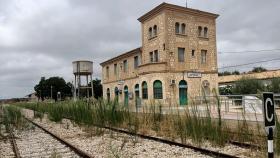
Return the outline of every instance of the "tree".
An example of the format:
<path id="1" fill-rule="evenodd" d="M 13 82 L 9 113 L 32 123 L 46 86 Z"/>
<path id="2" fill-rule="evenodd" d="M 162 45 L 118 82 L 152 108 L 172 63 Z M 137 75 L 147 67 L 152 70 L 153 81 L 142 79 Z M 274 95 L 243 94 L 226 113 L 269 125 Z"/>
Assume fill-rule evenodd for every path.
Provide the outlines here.
<path id="1" fill-rule="evenodd" d="M 37 97 L 39 97 L 42 101 L 46 98 L 51 98 L 57 100 L 57 93 L 60 92 L 61 94 L 61 98 L 70 97 L 72 96 L 72 84 L 70 83 L 66 83 L 64 79 L 60 77 L 50 77 L 50 78 L 46 80 L 45 77 L 42 77 L 40 81 L 34 88 L 35 92 L 36 90 Z M 52 93 L 52 97 L 51 95 Z"/>
<path id="2" fill-rule="evenodd" d="M 103 93 L 102 87 L 101 80 L 100 80 L 96 78 L 95 80 L 92 80 L 93 84 L 94 98 L 99 99 L 97 98 L 102 97 Z M 92 95 L 92 93 L 91 89 L 80 89 L 80 97 L 87 97 L 87 90 L 89 90 L 89 97 L 93 96 Z M 91 81 L 88 85 L 88 87 L 91 87 Z"/>
<path id="3" fill-rule="evenodd" d="M 232 72 L 232 75 L 240 75 L 240 72 L 236 70 Z"/>
<path id="4" fill-rule="evenodd" d="M 274 78 L 271 80 L 271 84 L 269 85 L 268 86 L 268 90 L 275 93 L 280 93 L 280 78 Z"/>
<path id="5" fill-rule="evenodd" d="M 47 96 L 46 87 L 46 82 L 45 77 L 41 77 L 41 81 L 40 79 L 39 84 L 37 84 L 34 88 L 34 89 L 36 92 L 36 96 L 43 101 L 44 101 L 45 97 Z"/>
<path id="6" fill-rule="evenodd" d="M 96 78 L 96 79 L 91 82 L 93 82 L 94 96 L 96 99 L 100 97 L 102 97 L 103 93 L 102 84 L 101 85 L 101 80 L 100 80 Z"/>
<path id="7" fill-rule="evenodd" d="M 231 75 L 231 72 L 227 71 L 225 71 L 217 74 L 220 76 L 224 76 Z"/>
<path id="8" fill-rule="evenodd" d="M 266 71 L 268 70 L 262 67 L 254 67 L 251 72 L 253 72 L 257 73 Z"/>
<path id="9" fill-rule="evenodd" d="M 246 94 L 256 94 L 260 91 L 264 91 L 265 88 L 263 83 L 262 82 L 262 81 L 252 78 L 249 78 L 243 77 L 235 83 L 235 85 L 232 90 L 233 94 L 239 95 Z"/>
<path id="10" fill-rule="evenodd" d="M 231 95 L 232 93 L 232 86 L 231 85 L 227 85 L 223 87 L 219 87 L 219 91 L 220 95 Z"/>

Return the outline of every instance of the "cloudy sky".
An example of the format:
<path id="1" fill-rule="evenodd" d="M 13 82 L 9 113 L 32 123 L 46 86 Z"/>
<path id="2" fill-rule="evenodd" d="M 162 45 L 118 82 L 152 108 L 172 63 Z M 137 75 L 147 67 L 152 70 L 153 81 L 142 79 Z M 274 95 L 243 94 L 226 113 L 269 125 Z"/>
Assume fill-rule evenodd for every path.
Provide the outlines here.
<path id="1" fill-rule="evenodd" d="M 0 0 L 0 98 L 22 97 L 29 93 L 33 92 L 34 85 L 39 81 L 41 76 L 49 77 L 52 76 L 59 76 L 63 77 L 68 81 L 72 81 L 72 60 L 85 59 L 94 61 L 94 77 L 100 78 L 101 70 L 99 63 L 107 59 L 134 48 L 141 46 L 140 24 L 136 19 L 164 1 L 161 0 L 101 0 Z M 280 48 L 280 20 L 279 16 L 280 4 L 280 0 L 271 0 L 266 2 L 262 0 L 228 0 L 224 1 L 218 0 L 188 0 L 188 7 L 220 14 L 220 16 L 217 20 L 217 37 L 218 53 L 219 67 L 221 67 L 277 58 L 280 58 L 280 50 L 260 52 L 224 53 L 222 52 L 235 52 L 253 50 L 268 50 Z M 272 69 L 280 68 L 280 60 L 271 62 L 257 64 Z M 164 2 L 185 6 L 185 0 L 167 0 Z M 242 71 L 250 69 L 255 65 L 247 65 L 249 66 L 232 68 L 230 70 L 236 69 Z"/>

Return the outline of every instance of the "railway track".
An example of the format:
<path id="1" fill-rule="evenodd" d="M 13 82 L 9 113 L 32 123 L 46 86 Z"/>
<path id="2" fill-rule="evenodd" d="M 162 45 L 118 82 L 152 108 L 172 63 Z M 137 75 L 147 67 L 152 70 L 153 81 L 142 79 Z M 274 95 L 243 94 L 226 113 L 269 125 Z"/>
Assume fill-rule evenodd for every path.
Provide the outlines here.
<path id="1" fill-rule="evenodd" d="M 110 130 L 116 132 L 123 133 L 128 135 L 135 136 L 145 139 L 154 141 L 170 145 L 178 146 L 179 147 L 188 148 L 205 155 L 207 155 L 215 157 L 234 158 L 238 158 L 238 156 L 232 155 L 211 150 L 203 148 L 202 148 L 188 144 L 184 144 L 176 142 L 175 142 L 161 138 L 149 136 L 137 133 L 130 132 L 126 130 L 122 129 L 115 128 L 111 127 L 107 127 L 96 125 L 95 125 L 96 127 L 105 129 Z M 258 146 L 250 144 L 233 141 L 232 140 L 231 144 L 242 147 L 243 148 L 258 148 Z M 36 123 L 31 120 L 27 119 L 29 121 L 36 126 L 49 133 L 50 133 L 48 130 L 43 128 L 43 127 Z M 63 139 L 62 139 L 57 136 L 56 135 L 57 139 L 61 139 L 63 142 Z M 67 119 L 69 119 L 68 117 Z M 89 155 L 88 157 L 90 157 Z"/>
<path id="2" fill-rule="evenodd" d="M 141 134 L 131 132 L 121 129 L 119 129 L 111 127 L 105 127 L 96 125 L 96 127 L 105 129 L 120 133 L 122 133 L 133 136 L 136 136 L 140 138 L 154 141 L 170 145 L 178 146 L 179 147 L 188 148 L 205 155 L 211 156 L 219 158 L 240 158 L 237 156 L 231 155 L 224 153 L 219 152 L 210 150 L 208 149 L 197 147 L 192 145 L 184 144 L 176 142 L 175 142 L 168 140 L 156 137 L 149 136 Z M 44 130 L 48 130 L 36 123 L 31 120 L 27 119 L 35 125 L 43 129 Z"/>
<path id="3" fill-rule="evenodd" d="M 237 156 L 231 155 L 224 153 L 219 152 L 207 149 L 194 146 L 193 145 L 185 144 L 180 143 L 168 140 L 161 138 L 150 136 L 145 135 L 136 133 L 130 132 L 126 130 L 109 127 L 104 127 L 98 126 L 96 127 L 107 129 L 116 132 L 127 134 L 132 136 L 136 136 L 141 138 L 156 141 L 162 143 L 169 144 L 167 145 L 172 145 L 185 148 L 188 148 L 201 153 L 202 154 L 203 154 L 219 158 L 240 158 Z"/>
<path id="4" fill-rule="evenodd" d="M 0 129 L 1 127 L 0 132 L 0 157 L 11 158 L 17 157 L 14 150 L 13 149 L 13 140 L 10 135 L 10 134 L 6 129 L 5 127 L 0 124 Z"/>
<path id="5" fill-rule="evenodd" d="M 62 139 L 58 137 L 54 134 L 43 128 L 37 124 L 36 124 L 30 120 L 26 119 L 28 121 L 32 124 L 32 129 L 22 131 L 18 131 L 16 130 L 13 132 L 10 131 L 10 135 L 11 143 L 13 147 L 14 155 L 14 157 L 19 158 L 25 158 L 35 157 L 44 157 L 48 158 L 50 157 L 77 158 L 81 157 L 90 158 L 91 156 L 67 142 Z"/>

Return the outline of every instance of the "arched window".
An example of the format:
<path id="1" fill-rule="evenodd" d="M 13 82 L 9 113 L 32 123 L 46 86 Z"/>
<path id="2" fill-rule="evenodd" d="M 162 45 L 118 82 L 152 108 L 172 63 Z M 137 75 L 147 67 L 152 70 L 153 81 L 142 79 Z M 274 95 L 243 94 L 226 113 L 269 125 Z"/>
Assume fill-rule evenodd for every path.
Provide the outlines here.
<path id="1" fill-rule="evenodd" d="M 149 30 L 149 38 L 152 38 L 153 34 L 152 33 L 152 27 L 150 27 Z"/>
<path id="2" fill-rule="evenodd" d="M 181 25 L 181 34 L 185 34 L 186 25 L 184 23 L 182 24 Z"/>
<path id="3" fill-rule="evenodd" d="M 175 33 L 178 34 L 180 33 L 180 25 L 177 21 L 175 24 Z"/>
<path id="4" fill-rule="evenodd" d="M 140 93 L 139 84 L 136 84 L 135 87 L 135 101 L 136 107 L 140 106 L 141 103 L 140 100 L 141 102 L 140 97 Z"/>
<path id="5" fill-rule="evenodd" d="M 154 99 L 163 99 L 162 86 L 162 82 L 158 80 L 154 81 L 153 85 Z"/>
<path id="6" fill-rule="evenodd" d="M 148 82 L 144 81 L 142 83 L 142 99 L 148 99 L 148 88 L 147 83 Z"/>
<path id="7" fill-rule="evenodd" d="M 128 92 L 128 86 L 124 86 L 124 105 L 127 106 L 128 106 L 128 99 L 129 101 Z"/>
<path id="8" fill-rule="evenodd" d="M 202 35 L 202 27 L 200 25 L 198 28 L 198 36 L 201 37 Z"/>
<path id="9" fill-rule="evenodd" d="M 208 28 L 206 27 L 204 27 L 204 37 L 207 38 L 208 36 Z"/>
<path id="10" fill-rule="evenodd" d="M 157 25 L 154 25 L 153 30 L 153 35 L 154 37 L 157 36 Z"/>
<path id="11" fill-rule="evenodd" d="M 107 100 L 110 101 L 110 90 L 111 89 L 107 88 Z"/>
<path id="12" fill-rule="evenodd" d="M 115 100 L 118 101 L 118 97 L 119 93 L 118 87 L 115 87 L 114 91 L 115 93 Z"/>

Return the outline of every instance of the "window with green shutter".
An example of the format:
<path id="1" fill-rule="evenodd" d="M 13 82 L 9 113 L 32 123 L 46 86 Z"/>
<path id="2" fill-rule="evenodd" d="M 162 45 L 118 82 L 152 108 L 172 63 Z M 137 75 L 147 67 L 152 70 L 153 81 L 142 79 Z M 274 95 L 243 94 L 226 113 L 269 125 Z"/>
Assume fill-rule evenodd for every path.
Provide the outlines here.
<path id="1" fill-rule="evenodd" d="M 154 99 L 163 99 L 163 95 L 162 90 L 163 92 L 162 87 L 162 82 L 158 80 L 156 80 L 155 82 L 154 80 L 153 89 L 154 95 Z"/>
<path id="2" fill-rule="evenodd" d="M 148 99 L 148 88 L 147 83 L 145 80 L 142 84 L 142 99 Z"/>

